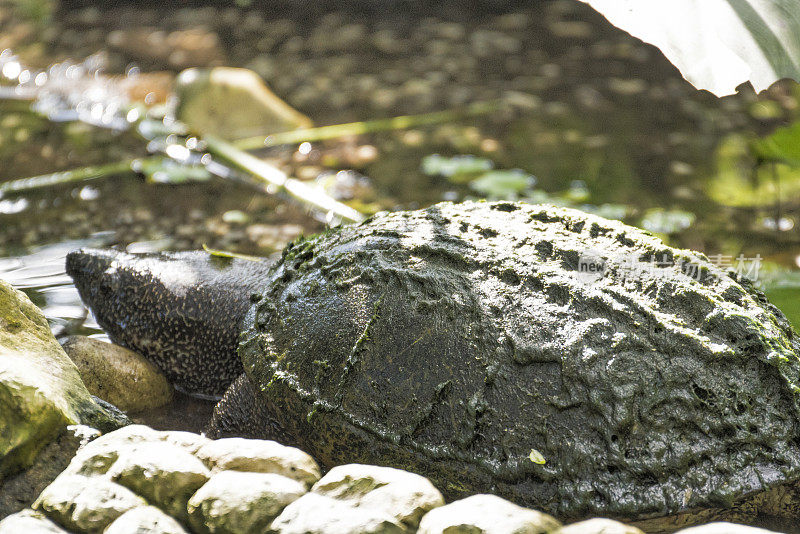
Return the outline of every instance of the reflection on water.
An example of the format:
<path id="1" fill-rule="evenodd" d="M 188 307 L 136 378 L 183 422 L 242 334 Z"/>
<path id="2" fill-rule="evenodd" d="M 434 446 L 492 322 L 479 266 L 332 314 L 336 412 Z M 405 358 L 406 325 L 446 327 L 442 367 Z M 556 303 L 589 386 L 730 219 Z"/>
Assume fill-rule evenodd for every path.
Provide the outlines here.
<path id="1" fill-rule="evenodd" d="M 296 176 L 310 181 L 350 167 L 366 178 L 343 195 L 351 204 L 372 209 L 415 208 L 439 201 L 497 195 L 570 205 L 619 218 L 661 235 L 671 245 L 701 250 L 710 255 L 763 256 L 777 273 L 764 282 L 770 296 L 800 323 L 794 309 L 793 258 L 800 255 L 800 217 L 796 171 L 778 165 L 774 181 L 769 166 L 759 166 L 752 154 L 753 139 L 800 116 L 800 91 L 795 83 L 781 82 L 759 97 L 745 87 L 736 95 L 719 100 L 692 88 L 656 50 L 611 27 L 585 4 L 564 0 L 510 3 L 470 12 L 449 7 L 369 10 L 339 2 L 328 13 L 275 10 L 119 4 L 62 10 L 43 27 L 0 5 L 0 47 L 14 49 L 3 56 L 0 85 L 23 81 L 19 100 L 0 102 L 0 181 L 147 155 L 140 140 L 129 134 L 76 122 L 52 122 L 30 111 L 26 99 L 38 91 L 50 91 L 51 109 L 67 109 L 74 87 L 115 95 L 135 72 L 154 85 L 136 88 L 162 101 L 176 71 L 189 66 L 238 65 L 256 70 L 278 94 L 321 125 L 445 109 L 465 103 L 498 98 L 515 103 L 515 111 L 421 129 L 265 152 L 266 156 Z M 107 244 L 160 243 L 159 248 L 211 248 L 267 255 L 298 235 L 321 229 L 303 210 L 253 193 L 245 187 L 219 181 L 182 186 L 148 183 L 130 172 L 116 178 L 0 197 L 0 275 L 30 293 L 59 333 L 80 323 L 82 312 L 63 272 L 63 253 L 97 232 L 114 232 Z M 474 156 L 491 165 L 495 175 L 459 182 L 424 167 L 429 155 Z M 80 109 L 88 123 L 109 115 L 89 102 Z M 102 66 L 109 79 L 99 86 L 94 76 Z"/>
<path id="2" fill-rule="evenodd" d="M 90 239 L 75 241 L 68 241 L 37 247 L 28 254 L 14 257 L 0 258 L 0 278 L 26 293 L 43 312 L 56 336 L 79 333 L 106 340 L 106 336 L 83 305 L 70 277 L 65 273 L 65 260 L 68 252 L 86 246 L 102 246 L 108 242 L 108 236 L 97 236 Z"/>

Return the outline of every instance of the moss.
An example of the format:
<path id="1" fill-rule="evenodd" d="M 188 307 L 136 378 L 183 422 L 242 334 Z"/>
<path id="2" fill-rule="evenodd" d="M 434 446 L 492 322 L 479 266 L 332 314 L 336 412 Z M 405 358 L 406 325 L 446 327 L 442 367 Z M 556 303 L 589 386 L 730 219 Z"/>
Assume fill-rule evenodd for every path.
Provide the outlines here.
<path id="1" fill-rule="evenodd" d="M 25 295 L 0 280 L 0 429 L 0 477 L 30 465 L 40 450 L 71 424 L 85 424 L 105 429 L 117 428 L 121 423 L 91 396 L 84 385 L 75 366 L 52 335 L 47 322 L 42 314 Z"/>

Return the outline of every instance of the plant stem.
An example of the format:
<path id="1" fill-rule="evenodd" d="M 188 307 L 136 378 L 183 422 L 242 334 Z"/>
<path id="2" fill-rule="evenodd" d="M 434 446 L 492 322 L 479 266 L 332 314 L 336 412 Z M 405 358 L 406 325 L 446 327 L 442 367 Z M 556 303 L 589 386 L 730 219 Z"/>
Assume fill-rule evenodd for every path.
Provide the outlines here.
<path id="1" fill-rule="evenodd" d="M 0 184 L 0 196 L 9 193 L 14 193 L 71 183 L 106 178 L 118 174 L 132 171 L 131 166 L 137 159 L 129 159 L 121 161 L 102 165 L 84 167 L 75 169 L 8 181 Z"/>
<path id="2" fill-rule="evenodd" d="M 500 100 L 473 103 L 462 109 L 447 110 L 416 115 L 411 115 L 326 126 L 300 129 L 263 136 L 244 138 L 233 142 L 232 145 L 242 150 L 250 150 L 286 144 L 294 144 L 339 138 L 345 136 L 368 134 L 378 132 L 404 129 L 450 122 L 461 119 L 490 113 L 498 110 L 503 105 Z"/>
<path id="3" fill-rule="evenodd" d="M 206 144 L 206 149 L 211 155 L 223 160 L 230 165 L 255 177 L 266 184 L 269 192 L 274 193 L 283 192 L 300 201 L 311 205 L 325 212 L 337 215 L 347 222 L 359 222 L 364 220 L 363 214 L 344 204 L 296 179 L 290 177 L 279 169 L 249 154 L 227 142 L 213 136 L 205 136 L 203 139 Z"/>

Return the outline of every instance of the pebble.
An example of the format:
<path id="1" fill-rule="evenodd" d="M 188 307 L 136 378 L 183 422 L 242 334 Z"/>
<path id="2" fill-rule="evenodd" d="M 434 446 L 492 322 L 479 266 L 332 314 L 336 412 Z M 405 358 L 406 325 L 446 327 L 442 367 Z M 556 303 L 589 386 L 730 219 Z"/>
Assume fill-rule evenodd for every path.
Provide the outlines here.
<path id="1" fill-rule="evenodd" d="M 381 467 L 356 464 L 333 467 L 312 489 L 312 493 L 346 502 L 356 509 L 370 508 L 381 509 L 390 515 L 406 528 L 413 529 L 417 527 L 423 515 L 429 511 L 444 504 L 443 496 L 426 478 L 406 471 L 387 467 Z"/>
<path id="2" fill-rule="evenodd" d="M 43 514 L 29 509 L 28 509 L 8 516 L 0 521 L 0 534 L 65 534 L 67 532 L 51 521 Z"/>

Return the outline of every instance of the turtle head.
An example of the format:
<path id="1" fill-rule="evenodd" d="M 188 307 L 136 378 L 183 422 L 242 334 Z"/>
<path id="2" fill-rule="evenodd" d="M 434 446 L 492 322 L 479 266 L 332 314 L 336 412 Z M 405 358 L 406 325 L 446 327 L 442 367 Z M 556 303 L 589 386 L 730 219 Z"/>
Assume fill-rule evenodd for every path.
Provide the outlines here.
<path id="1" fill-rule="evenodd" d="M 115 263 L 119 259 L 124 259 L 128 254 L 114 250 L 82 249 L 68 253 L 66 261 L 66 272 L 73 280 L 83 301 L 93 309 L 100 303 L 107 305 L 119 297 L 119 289 L 121 285 L 121 277 Z"/>
<path id="2" fill-rule="evenodd" d="M 205 395 L 219 395 L 242 370 L 236 352 L 240 324 L 250 305 L 250 295 L 264 287 L 269 263 L 216 257 L 204 252 L 154 253 L 128 253 L 114 250 L 82 249 L 68 254 L 66 262 L 67 274 L 72 277 L 83 301 L 92 311 L 98 323 L 114 342 L 138 352 L 157 365 L 172 383 L 190 393 Z"/>

